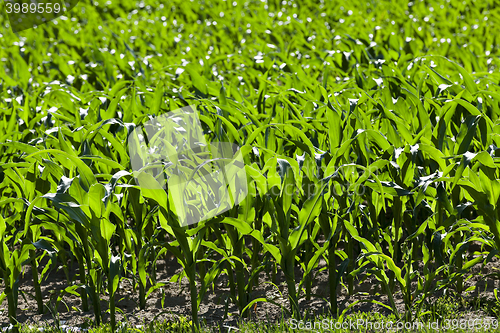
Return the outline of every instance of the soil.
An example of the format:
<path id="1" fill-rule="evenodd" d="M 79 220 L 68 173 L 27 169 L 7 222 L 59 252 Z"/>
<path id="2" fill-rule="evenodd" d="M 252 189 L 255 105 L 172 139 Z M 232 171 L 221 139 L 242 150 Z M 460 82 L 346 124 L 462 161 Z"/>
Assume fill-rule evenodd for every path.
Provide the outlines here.
<path id="1" fill-rule="evenodd" d="M 163 287 L 155 290 L 148 296 L 146 308 L 139 311 L 138 302 L 138 291 L 133 288 L 132 279 L 123 279 L 116 295 L 117 321 L 127 320 L 132 327 L 149 323 L 154 320 L 171 320 L 177 317 L 190 315 L 190 301 L 188 285 L 186 278 L 182 279 L 179 288 L 179 282 L 169 282 L 172 277 L 183 270 L 174 258 L 167 260 L 159 260 L 157 264 L 157 282 L 166 283 Z M 238 319 L 238 308 L 229 300 L 230 290 L 227 276 L 223 274 L 214 282 L 214 289 L 207 291 L 200 307 L 199 315 L 200 321 L 205 321 L 208 325 L 235 326 Z M 364 275 L 362 279 L 355 280 L 353 296 L 349 297 L 346 292 L 346 288 L 338 288 L 338 304 L 341 311 L 357 300 L 363 301 L 353 306 L 347 313 L 372 311 L 387 315 L 391 312 L 382 306 L 365 301 L 374 300 L 388 305 L 389 301 L 380 288 L 381 283 L 372 275 Z M 495 257 L 484 266 L 476 265 L 464 278 L 464 289 L 475 286 L 472 292 L 463 293 L 466 299 L 480 299 L 487 302 L 494 300 L 494 288 L 500 288 L 500 280 L 495 275 L 499 266 L 499 259 Z M 18 321 L 27 324 L 40 324 L 55 325 L 54 315 L 46 308 L 45 314 L 38 314 L 32 283 L 32 276 L 28 265 L 21 277 L 18 310 Z M 301 299 L 299 303 L 301 310 L 313 315 L 327 314 L 329 310 L 327 301 L 329 297 L 328 272 L 325 268 L 326 263 L 322 260 L 313 274 L 316 276 L 313 283 L 312 294 L 317 295 L 309 300 Z M 94 317 L 91 307 L 89 312 L 81 312 L 81 298 L 70 294 L 65 294 L 57 309 L 60 323 L 69 326 L 86 326 L 92 323 Z M 276 285 L 264 282 L 269 280 L 265 272 L 261 272 L 258 283 L 252 292 L 251 298 L 266 297 L 288 309 L 287 290 L 283 274 L 278 271 Z M 54 304 L 54 295 L 51 302 L 51 290 L 62 290 L 68 286 L 65 274 L 62 269 L 54 269 L 41 284 L 44 304 Z M 260 321 L 280 321 L 284 313 L 278 305 L 259 301 L 251 310 L 251 318 Z M 0 324 L 3 328 L 8 325 L 6 298 L 0 306 Z M 487 317 L 485 313 L 463 308 L 463 315 L 468 318 Z M 394 296 L 399 312 L 404 312 L 404 304 L 401 292 L 397 292 Z M 429 296 L 429 302 L 433 302 L 443 295 L 442 291 Z M 101 310 L 107 310 L 107 296 L 101 296 Z M 296 281 L 303 275 L 298 266 L 296 272 Z M 70 277 L 78 273 L 78 269 L 69 271 Z M 104 318 L 105 322 L 109 322 L 109 314 L 105 313 Z M 412 290 L 416 289 L 415 281 L 412 285 Z M 226 310 L 226 299 L 228 304 Z"/>

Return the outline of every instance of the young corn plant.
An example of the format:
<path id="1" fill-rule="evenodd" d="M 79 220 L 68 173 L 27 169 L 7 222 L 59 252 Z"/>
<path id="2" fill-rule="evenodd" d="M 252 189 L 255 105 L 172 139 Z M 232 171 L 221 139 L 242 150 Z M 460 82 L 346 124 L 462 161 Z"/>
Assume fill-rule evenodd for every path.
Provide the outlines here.
<path id="1" fill-rule="evenodd" d="M 203 246 L 209 248 L 223 256 L 224 260 L 219 262 L 219 266 L 224 261 L 226 264 L 226 269 L 224 270 L 228 276 L 230 290 L 233 301 L 237 305 L 241 316 L 244 317 L 248 315 L 247 306 L 250 302 L 249 293 L 249 282 L 246 276 L 246 272 L 250 270 L 243 258 L 245 240 L 244 235 L 234 226 L 228 223 L 222 224 L 218 221 L 213 221 L 211 227 L 218 241 L 214 242 L 203 240 Z M 250 224 L 251 222 L 242 215 L 237 218 L 229 218 L 235 223 L 242 224 Z M 258 268 L 252 265 L 253 270 Z M 225 229 L 227 233 L 221 233 Z M 236 282 L 233 276 L 236 275 Z"/>
<path id="2" fill-rule="evenodd" d="M 21 202 L 29 206 L 30 203 L 39 192 L 37 189 L 37 181 L 40 171 L 38 168 L 39 164 L 36 162 L 32 163 L 26 163 L 26 167 L 17 166 L 13 166 L 9 168 L 5 168 L 3 171 L 7 179 L 6 178 L 3 185 L 10 185 L 14 187 L 17 193 L 18 199 L 14 199 L 13 206 L 12 208 L 16 209 Z M 34 249 L 29 251 L 30 257 L 31 271 L 33 275 L 33 285 L 35 292 L 35 298 L 37 302 L 38 313 L 43 313 L 43 302 L 41 292 L 36 253 Z M 19 217 L 26 221 L 25 225 L 24 225 L 26 238 L 32 243 L 36 241 L 39 235 L 39 230 L 35 227 L 31 227 L 30 221 L 25 219 L 25 215 L 23 211 L 20 211 Z M 14 204 L 17 200 L 18 204 Z"/>
<path id="3" fill-rule="evenodd" d="M 350 259 L 347 257 L 337 265 L 337 257 L 342 256 L 337 251 L 342 232 L 342 227 L 339 221 L 340 217 L 332 212 L 333 209 L 328 205 L 328 196 L 326 196 L 322 202 L 322 209 L 319 215 L 319 224 L 326 240 L 323 246 L 324 250 L 326 253 L 325 259 L 327 263 L 329 276 L 329 292 L 330 312 L 332 316 L 337 317 L 339 316 L 338 309 L 337 293 L 343 277 L 349 263 Z"/>
<path id="4" fill-rule="evenodd" d="M 19 280 L 23 267 L 30 257 L 30 251 L 34 251 L 34 246 L 30 243 L 28 238 L 22 237 L 18 238 L 16 234 L 9 232 L 16 220 L 14 216 L 6 220 L 0 215 L 0 238 L 1 242 L 0 251 L 0 274 L 5 287 L 3 294 L 7 298 L 8 308 L 8 315 L 9 321 L 13 326 L 14 332 L 18 332 L 17 311 L 19 288 Z"/>
<path id="5" fill-rule="evenodd" d="M 188 226 L 181 226 L 176 213 L 176 207 L 169 200 L 166 192 L 150 174 L 142 173 L 141 184 L 149 184 L 145 187 L 141 187 L 141 194 L 145 197 L 153 200 L 158 203 L 160 208 L 158 217 L 162 228 L 166 230 L 175 240 L 168 242 L 158 242 L 158 245 L 163 247 L 173 254 L 184 269 L 184 273 L 189 282 L 189 290 L 191 302 L 192 331 L 195 332 L 199 329 L 199 324 L 198 313 L 200 304 L 210 281 L 204 280 L 199 292 L 196 283 L 196 278 L 197 274 L 196 267 L 198 252 L 202 250 L 202 242 L 207 228 L 203 222 L 199 223 L 194 229 L 189 229 Z M 211 272 L 205 276 L 212 280 L 217 276 Z M 215 271 L 218 266 L 214 266 Z"/>
<path id="6" fill-rule="evenodd" d="M 496 172 L 486 171 L 488 172 L 483 171 L 483 168 L 479 168 L 479 177 L 473 172 L 468 172 L 468 178 L 459 180 L 457 184 L 464 190 L 467 198 L 472 201 L 488 227 L 490 232 L 493 234 L 495 243 L 498 249 L 500 246 L 500 216 L 497 208 L 500 204 L 500 183 L 496 178 Z"/>
<path id="7" fill-rule="evenodd" d="M 88 193 L 88 204 L 82 205 L 82 209 L 88 218 L 90 226 L 89 234 L 91 235 L 91 243 L 94 250 L 95 258 L 98 264 L 107 280 L 109 299 L 109 306 L 111 325 L 112 330 L 115 331 L 116 327 L 116 319 L 115 294 L 119 286 L 121 269 L 121 260 L 120 256 L 113 253 L 111 243 L 111 239 L 115 231 L 116 226 L 110 222 L 109 217 L 111 204 L 105 205 L 104 200 L 106 193 L 106 189 L 102 184 L 96 183 L 91 186 Z"/>
<path id="8" fill-rule="evenodd" d="M 226 218 L 223 222 L 235 226 L 242 233 L 253 237 L 260 242 L 265 249 L 270 252 L 273 257 L 279 264 L 285 276 L 290 303 L 290 313 L 295 318 L 300 318 L 300 311 L 298 303 L 299 295 L 296 285 L 295 277 L 296 255 L 300 247 L 307 238 L 306 227 L 317 218 L 321 210 L 321 194 L 325 185 L 316 191 L 303 205 L 297 217 L 297 227 L 292 229 L 292 199 L 295 187 L 294 175 L 290 168 L 285 168 L 282 173 L 284 178 L 283 179 L 280 195 L 274 198 L 272 202 L 272 225 L 271 230 L 273 234 L 278 240 L 278 246 L 269 243 L 264 240 L 260 231 L 254 229 L 245 222 L 231 220 Z M 256 299 L 249 303 L 249 306 L 263 299 Z"/>
<path id="9" fill-rule="evenodd" d="M 356 241 L 360 242 L 363 246 L 361 258 L 365 258 L 375 266 L 373 273 L 380 282 L 384 291 L 387 295 L 389 300 L 389 306 L 380 304 L 390 309 L 399 320 L 401 318 L 395 302 L 392 290 L 389 288 L 390 280 L 386 273 L 385 264 L 391 270 L 402 288 L 405 289 L 407 284 L 402 275 L 401 269 L 397 266 L 391 258 L 385 254 L 373 244 L 365 238 L 359 236 L 358 232 L 351 222 L 347 221 L 343 221 L 346 229 Z M 411 274 L 409 271 L 405 274 Z"/>

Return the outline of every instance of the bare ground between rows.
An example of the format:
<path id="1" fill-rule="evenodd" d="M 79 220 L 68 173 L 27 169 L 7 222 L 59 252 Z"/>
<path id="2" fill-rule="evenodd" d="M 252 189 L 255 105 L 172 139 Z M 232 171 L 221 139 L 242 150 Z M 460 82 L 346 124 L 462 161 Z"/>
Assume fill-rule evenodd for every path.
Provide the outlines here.
<path id="1" fill-rule="evenodd" d="M 190 298 L 187 280 L 185 278 L 180 282 L 168 282 L 173 275 L 181 271 L 180 265 L 174 260 L 159 260 L 157 266 L 157 281 L 165 283 L 165 286 L 152 292 L 147 299 L 146 309 L 138 310 L 139 295 L 138 290 L 134 290 L 131 280 L 122 280 L 116 297 L 117 303 L 117 321 L 125 320 L 131 325 L 140 325 L 156 320 L 171 320 L 177 317 L 190 315 Z M 226 309 L 226 300 L 231 296 L 227 276 L 223 275 L 215 281 L 215 288 L 208 290 L 200 306 L 199 317 L 210 325 L 220 324 L 235 325 L 238 319 L 238 308 L 230 301 Z M 354 295 L 349 298 L 344 288 L 338 289 L 338 300 L 340 311 L 357 300 L 363 301 L 350 308 L 349 312 L 378 312 L 384 314 L 391 313 L 385 307 L 365 301 L 372 299 L 389 305 L 387 296 L 383 295 L 378 281 L 372 276 L 366 276 L 360 281 L 354 281 Z M 46 307 L 44 314 L 38 314 L 36 301 L 32 296 L 34 291 L 30 269 L 27 265 L 26 270 L 21 279 L 18 309 L 18 322 L 26 324 L 39 324 L 55 325 L 54 316 Z M 471 286 L 477 286 L 473 293 L 465 294 L 467 299 L 479 298 L 490 301 L 494 299 L 494 288 L 500 288 L 500 280 L 487 276 L 497 272 L 500 261 L 497 257 L 483 267 L 477 265 L 469 272 L 471 277 L 464 282 L 464 290 Z M 312 293 L 318 296 L 307 301 L 303 297 L 299 303 L 302 313 L 307 310 L 309 314 L 315 315 L 326 314 L 329 310 L 327 301 L 329 296 L 328 271 L 324 268 L 326 263 L 322 260 L 314 273 L 315 277 L 313 284 Z M 66 294 L 58 308 L 59 319 L 62 324 L 73 326 L 89 325 L 94 319 L 92 308 L 87 312 L 81 312 L 81 299 L 71 294 Z M 251 295 L 252 299 L 263 297 L 271 298 L 285 308 L 289 309 L 288 295 L 283 273 L 278 271 L 276 286 L 265 282 L 270 280 L 265 273 L 259 274 L 260 278 Z M 62 290 L 68 286 L 65 273 L 61 269 L 52 271 L 42 283 L 42 292 L 44 304 L 49 304 L 51 291 Z M 251 319 L 268 322 L 281 320 L 285 314 L 280 307 L 271 303 L 259 302 L 251 311 Z M 0 321 L 2 327 L 8 325 L 6 298 L 0 307 Z M 465 309 L 463 316 L 469 318 L 486 317 L 485 313 Z M 399 312 L 404 312 L 404 304 L 401 293 L 397 292 L 394 296 Z M 107 295 L 101 297 L 101 308 L 103 312 L 107 310 Z M 442 293 L 437 292 L 429 298 L 431 302 L 440 297 Z M 297 279 L 302 276 L 302 271 L 298 266 L 295 271 Z M 78 274 L 78 269 L 69 271 L 71 276 Z M 109 321 L 109 314 L 104 313 L 105 322 Z"/>

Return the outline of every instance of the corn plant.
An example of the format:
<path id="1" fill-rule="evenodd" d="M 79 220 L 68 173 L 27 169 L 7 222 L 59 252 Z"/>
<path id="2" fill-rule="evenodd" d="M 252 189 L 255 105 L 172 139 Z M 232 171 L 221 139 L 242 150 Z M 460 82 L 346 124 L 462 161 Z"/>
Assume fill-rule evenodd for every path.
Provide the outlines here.
<path id="1" fill-rule="evenodd" d="M 3 293 L 7 299 L 8 305 L 8 317 L 11 324 L 14 325 L 14 330 L 17 331 L 18 324 L 16 319 L 17 317 L 17 308 L 19 289 L 19 280 L 22 269 L 26 261 L 29 261 L 30 251 L 34 251 L 34 247 L 27 238 L 22 239 L 16 238 L 14 234 L 9 235 L 8 230 L 13 227 L 14 218 L 8 219 L 6 222 L 3 216 L 0 220 L 0 236 L 2 241 L 0 265 L 0 272 L 5 288 Z M 15 245 L 17 247 L 13 250 L 9 249 L 9 244 L 13 249 Z"/>

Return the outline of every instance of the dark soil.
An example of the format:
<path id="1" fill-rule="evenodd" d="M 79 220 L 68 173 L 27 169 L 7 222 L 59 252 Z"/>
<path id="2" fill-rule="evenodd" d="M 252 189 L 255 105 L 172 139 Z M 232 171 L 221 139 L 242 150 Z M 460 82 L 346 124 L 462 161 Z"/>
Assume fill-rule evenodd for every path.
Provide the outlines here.
<path id="1" fill-rule="evenodd" d="M 132 279 L 122 279 L 117 296 L 117 321 L 127 320 L 131 325 L 140 325 L 156 320 L 172 319 L 178 316 L 190 316 L 190 302 L 188 284 L 185 278 L 180 282 L 169 282 L 173 275 L 182 271 L 180 265 L 173 258 L 167 261 L 159 260 L 157 266 L 157 282 L 162 282 L 166 285 L 153 291 L 147 299 L 146 309 L 138 310 L 138 290 L 134 291 Z M 214 283 L 214 290 L 210 289 L 206 294 L 200 307 L 199 318 L 211 325 L 217 324 L 234 325 L 238 319 L 238 308 L 229 300 L 230 292 L 227 276 L 223 275 Z M 388 299 L 381 290 L 380 284 L 373 275 L 364 275 L 362 279 L 354 280 L 354 296 L 348 297 L 345 288 L 338 288 L 338 304 L 341 311 L 357 300 L 364 300 L 351 308 L 348 313 L 373 311 L 385 314 L 390 314 L 389 310 L 379 305 L 365 301 L 374 300 L 389 305 Z M 495 275 L 499 266 L 499 260 L 495 258 L 485 266 L 477 265 L 464 276 L 464 291 L 475 285 L 475 290 L 462 294 L 467 300 L 480 299 L 487 302 L 494 300 L 493 290 L 500 287 L 500 281 Z M 20 280 L 20 289 L 18 309 L 18 322 L 27 323 L 55 325 L 53 314 L 46 308 L 44 314 L 38 314 L 30 269 L 27 265 L 26 270 Z M 302 298 L 299 304 L 303 312 L 307 310 L 308 314 L 317 315 L 329 312 L 327 301 L 329 297 L 328 272 L 324 267 L 326 263 L 322 260 L 314 273 L 315 277 L 312 290 L 313 297 L 309 300 Z M 92 307 L 89 312 L 81 312 L 81 300 L 77 296 L 65 294 L 58 306 L 58 313 L 61 325 L 78 326 L 92 323 L 93 319 Z M 265 282 L 270 280 L 263 271 L 251 295 L 252 299 L 260 297 L 272 298 L 275 302 L 289 309 L 286 284 L 282 273 L 278 272 L 276 286 Z M 68 286 L 65 274 L 62 269 L 54 269 L 41 284 L 44 304 L 55 303 L 50 291 L 62 290 Z M 284 313 L 279 306 L 269 303 L 259 302 L 251 310 L 252 318 L 259 321 L 279 321 Z M 2 326 L 8 325 L 7 310 L 7 301 L 5 298 L 0 307 L 0 322 Z M 464 309 L 463 314 L 467 317 L 487 316 L 487 314 L 472 308 Z M 399 312 L 404 312 L 405 306 L 400 291 L 394 295 Z M 441 290 L 428 297 L 429 302 L 433 302 L 444 294 Z M 101 296 L 101 310 L 107 311 L 107 296 Z M 296 280 L 303 275 L 298 266 L 296 272 Z M 78 274 L 78 270 L 71 270 L 70 277 Z M 104 315 L 105 322 L 109 320 L 109 313 Z M 412 291 L 417 287 L 413 282 Z M 226 310 L 226 299 L 228 304 Z"/>

